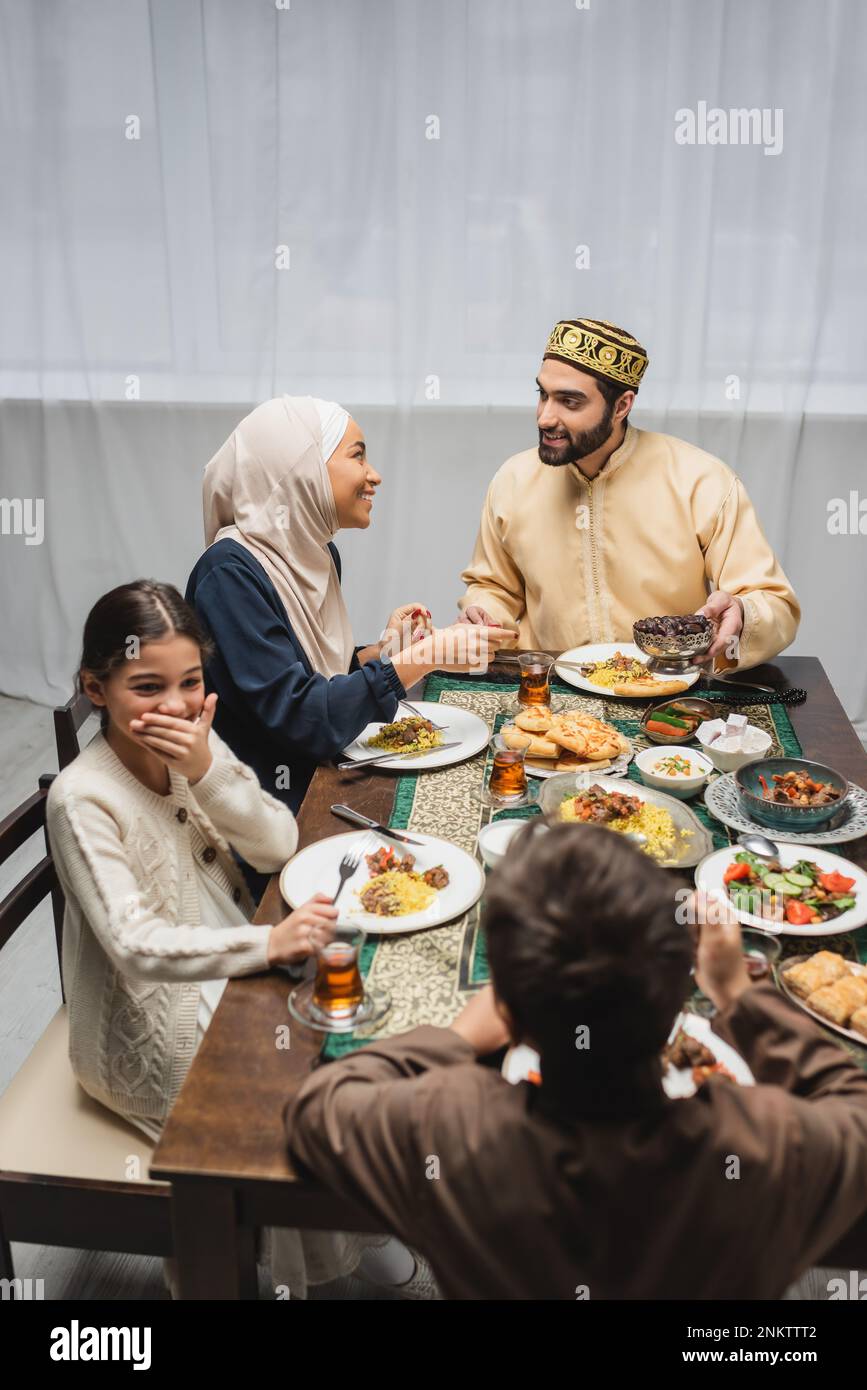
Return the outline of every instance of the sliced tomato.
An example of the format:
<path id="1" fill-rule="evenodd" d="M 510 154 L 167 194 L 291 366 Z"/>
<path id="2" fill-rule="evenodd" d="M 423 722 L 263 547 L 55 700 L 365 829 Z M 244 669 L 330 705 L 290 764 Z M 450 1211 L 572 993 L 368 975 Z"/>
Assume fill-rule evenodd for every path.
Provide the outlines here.
<path id="1" fill-rule="evenodd" d="M 786 920 L 793 925 L 805 925 L 813 921 L 813 911 L 803 903 L 794 898 L 786 898 L 785 909 Z"/>
<path id="2" fill-rule="evenodd" d="M 849 892 L 855 883 L 855 879 L 847 877 L 836 871 L 819 875 L 819 882 L 829 893 L 842 895 Z"/>
<path id="3" fill-rule="evenodd" d="M 746 863 L 733 862 L 726 869 L 724 873 L 723 880 L 726 885 L 730 882 L 749 878 L 751 874 L 750 866 Z"/>

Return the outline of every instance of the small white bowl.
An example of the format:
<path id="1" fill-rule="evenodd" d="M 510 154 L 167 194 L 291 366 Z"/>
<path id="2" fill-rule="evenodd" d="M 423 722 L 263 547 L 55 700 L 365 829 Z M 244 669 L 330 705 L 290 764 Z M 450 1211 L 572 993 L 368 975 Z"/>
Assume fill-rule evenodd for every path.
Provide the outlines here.
<path id="1" fill-rule="evenodd" d="M 713 769 L 710 759 L 703 753 L 691 748 L 669 745 L 654 745 L 640 751 L 635 758 L 635 764 L 645 785 L 664 792 L 678 799 L 687 799 L 695 794 L 702 788 Z M 692 776 L 668 776 L 663 773 L 653 773 L 652 768 L 659 762 L 672 755 L 678 755 L 689 761 L 696 774 Z"/>
<path id="2" fill-rule="evenodd" d="M 702 752 L 711 762 L 716 770 L 723 772 L 734 772 L 750 763 L 767 757 L 773 741 L 770 735 L 764 730 L 757 730 L 763 737 L 762 747 L 752 752 L 736 752 L 716 749 L 713 743 L 705 744 L 699 740 L 699 746 Z"/>
<path id="3" fill-rule="evenodd" d="M 490 868 L 494 868 L 503 857 L 513 836 L 526 824 L 525 820 L 511 818 L 492 822 L 482 828 L 478 834 L 477 842 L 484 863 Z"/>

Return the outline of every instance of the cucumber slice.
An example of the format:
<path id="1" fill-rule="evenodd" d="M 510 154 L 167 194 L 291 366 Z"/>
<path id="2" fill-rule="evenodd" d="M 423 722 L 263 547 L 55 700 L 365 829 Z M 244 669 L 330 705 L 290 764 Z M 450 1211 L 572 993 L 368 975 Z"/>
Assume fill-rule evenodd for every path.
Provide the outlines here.
<path id="1" fill-rule="evenodd" d="M 780 889 L 784 886 L 791 887 L 783 873 L 776 871 L 767 870 L 762 876 L 766 886 L 772 889 Z"/>
<path id="2" fill-rule="evenodd" d="M 814 879 L 806 874 L 795 872 L 793 869 L 785 872 L 784 877 L 791 883 L 801 888 L 814 886 Z"/>
<path id="3" fill-rule="evenodd" d="M 803 890 L 802 888 L 788 881 L 787 877 L 782 874 L 776 873 L 770 873 L 765 876 L 764 881 L 765 886 L 773 891 L 786 896 L 800 896 Z"/>

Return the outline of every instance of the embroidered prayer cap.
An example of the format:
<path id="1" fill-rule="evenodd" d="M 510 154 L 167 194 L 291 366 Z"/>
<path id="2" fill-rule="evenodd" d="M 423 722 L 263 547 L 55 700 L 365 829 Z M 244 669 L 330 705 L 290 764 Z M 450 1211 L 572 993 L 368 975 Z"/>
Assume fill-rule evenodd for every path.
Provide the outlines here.
<path id="1" fill-rule="evenodd" d="M 620 385 L 637 391 L 649 361 L 646 351 L 637 340 L 624 330 L 607 322 L 585 319 L 558 322 L 552 331 L 543 356 L 554 358 L 594 373 Z"/>

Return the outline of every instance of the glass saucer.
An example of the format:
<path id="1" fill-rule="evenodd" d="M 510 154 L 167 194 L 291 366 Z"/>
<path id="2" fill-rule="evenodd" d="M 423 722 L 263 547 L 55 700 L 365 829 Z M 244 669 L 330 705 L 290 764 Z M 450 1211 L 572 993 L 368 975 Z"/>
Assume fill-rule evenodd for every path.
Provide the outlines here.
<path id="1" fill-rule="evenodd" d="M 296 1020 L 315 1031 L 326 1034 L 345 1034 L 380 1021 L 391 1008 L 391 996 L 383 989 L 365 987 L 363 999 L 353 1015 L 343 1018 L 330 1019 L 313 1005 L 314 980 L 307 980 L 290 993 L 288 1000 L 288 1011 Z"/>
<path id="2" fill-rule="evenodd" d="M 504 811 L 537 805 L 539 796 L 538 789 L 528 784 L 527 793 L 519 797 L 506 799 L 491 796 L 487 784 L 470 792 L 470 800 L 497 811 Z M 528 772 L 528 777 L 533 775 Z"/>

